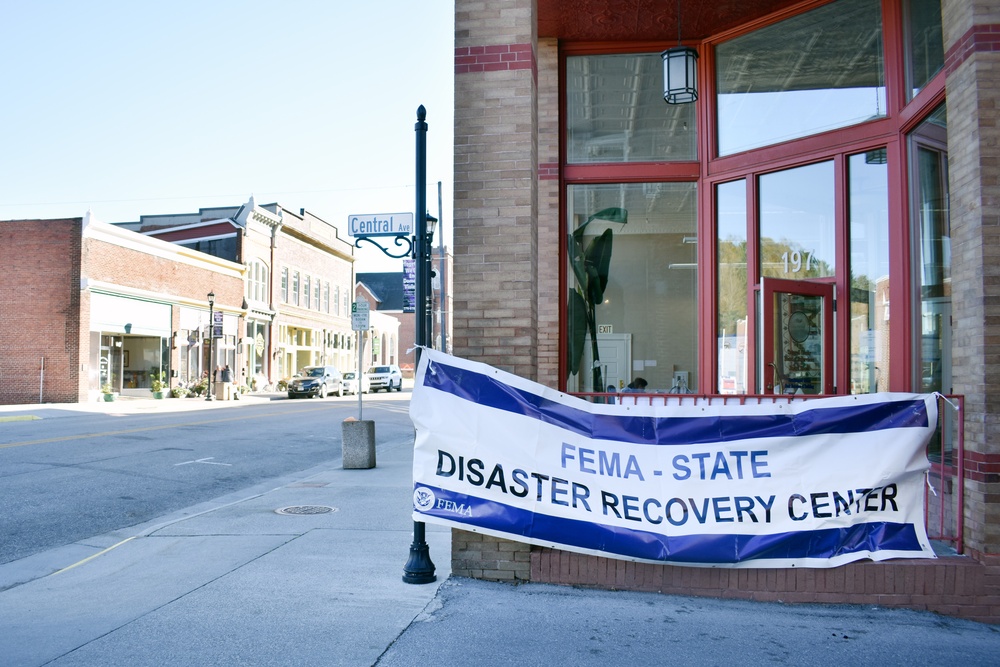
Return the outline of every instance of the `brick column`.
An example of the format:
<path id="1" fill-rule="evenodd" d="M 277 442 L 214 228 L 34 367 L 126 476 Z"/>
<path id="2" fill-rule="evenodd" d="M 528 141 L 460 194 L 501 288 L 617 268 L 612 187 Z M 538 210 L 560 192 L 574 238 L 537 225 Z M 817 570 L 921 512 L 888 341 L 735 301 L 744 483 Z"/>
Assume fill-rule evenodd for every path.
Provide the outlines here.
<path id="1" fill-rule="evenodd" d="M 482 361 L 526 378 L 538 379 L 540 338 L 538 274 L 538 177 L 537 44 L 534 0 L 455 0 L 455 168 L 454 191 L 453 349 L 456 356 Z M 458 530 L 452 530 L 452 574 L 496 580 L 528 580 L 530 545 Z M 548 341 L 541 355 L 547 358 L 555 354 Z M 547 289 L 545 307 L 552 296 Z"/>
<path id="2" fill-rule="evenodd" d="M 559 305 L 560 263 L 556 254 L 564 228 L 560 214 L 560 154 L 558 42 L 554 39 L 538 40 L 537 52 L 538 70 L 538 245 L 540 252 L 537 281 L 538 319 L 538 382 L 554 388 L 559 386 Z"/>
<path id="3" fill-rule="evenodd" d="M 966 397 L 965 441 L 968 454 L 965 517 L 965 542 L 973 554 L 1000 553 L 1000 438 L 1000 164 L 997 160 L 997 147 L 1000 141 L 1000 7 L 995 3 L 973 3 L 966 0 L 942 0 L 945 49 L 952 249 L 954 390 Z"/>
<path id="4" fill-rule="evenodd" d="M 454 242 L 454 354 L 482 361 L 527 378 L 538 377 L 537 236 L 536 59 L 535 6 L 534 0 L 456 0 Z"/>

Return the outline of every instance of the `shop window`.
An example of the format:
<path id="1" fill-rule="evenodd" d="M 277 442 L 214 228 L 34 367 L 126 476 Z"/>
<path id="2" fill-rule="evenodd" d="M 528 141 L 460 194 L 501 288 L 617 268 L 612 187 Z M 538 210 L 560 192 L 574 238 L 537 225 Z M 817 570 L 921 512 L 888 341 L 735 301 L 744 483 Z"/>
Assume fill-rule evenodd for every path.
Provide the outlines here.
<path id="1" fill-rule="evenodd" d="M 567 201 L 567 334 L 566 349 L 567 390 L 578 392 L 603 392 L 610 385 L 620 389 L 636 377 L 645 378 L 649 391 L 697 390 L 698 347 L 697 336 L 697 188 L 696 183 L 570 184 Z"/>
<path id="2" fill-rule="evenodd" d="M 663 64 L 659 53 L 572 56 L 566 59 L 567 161 L 576 164 L 638 162 L 689 161 L 697 160 L 697 140 L 694 104 L 666 105 L 663 99 Z"/>
<path id="3" fill-rule="evenodd" d="M 751 352 L 747 348 L 747 291 L 748 283 L 747 260 L 747 235 L 746 180 L 740 180 L 721 184 L 716 187 L 717 271 L 718 392 L 724 394 L 743 394 L 748 392 L 747 381 L 747 359 Z"/>
<path id="4" fill-rule="evenodd" d="M 727 155 L 859 123 L 886 116 L 881 7 L 877 0 L 839 0 L 716 46 L 717 82 L 718 154 Z"/>
<path id="5" fill-rule="evenodd" d="M 903 5 L 906 16 L 906 72 L 910 99 L 918 94 L 924 87 L 944 66 L 944 50 L 942 26 L 941 0 L 906 0 Z"/>
<path id="6" fill-rule="evenodd" d="M 890 292 L 888 182 L 888 166 L 884 158 L 885 149 L 848 156 L 849 182 L 850 278 L 850 394 L 871 393 L 889 390 L 890 338 Z"/>
<path id="7" fill-rule="evenodd" d="M 950 393 L 952 389 L 951 339 L 952 335 L 951 318 L 952 302 L 951 247 L 948 181 L 947 124 L 945 108 L 942 104 L 908 136 L 911 180 L 911 218 L 914 242 L 914 282 L 917 304 L 914 310 L 917 320 L 913 329 L 919 339 L 915 341 L 914 386 L 917 391 Z"/>

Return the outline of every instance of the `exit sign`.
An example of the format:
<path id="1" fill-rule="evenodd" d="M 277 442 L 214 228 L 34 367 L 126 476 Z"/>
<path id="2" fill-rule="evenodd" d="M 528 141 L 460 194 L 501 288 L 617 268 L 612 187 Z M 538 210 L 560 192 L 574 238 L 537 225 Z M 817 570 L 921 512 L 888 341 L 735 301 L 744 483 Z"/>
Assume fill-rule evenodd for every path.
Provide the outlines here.
<path id="1" fill-rule="evenodd" d="M 599 325 L 597 330 L 598 334 L 613 334 L 613 325 Z"/>

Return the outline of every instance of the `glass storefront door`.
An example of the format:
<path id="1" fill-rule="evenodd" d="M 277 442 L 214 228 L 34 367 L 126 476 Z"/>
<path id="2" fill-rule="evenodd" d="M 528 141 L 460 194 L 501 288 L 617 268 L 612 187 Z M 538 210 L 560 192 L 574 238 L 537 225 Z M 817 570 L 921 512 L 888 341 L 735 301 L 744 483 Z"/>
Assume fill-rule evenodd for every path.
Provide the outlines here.
<path id="1" fill-rule="evenodd" d="M 804 394 L 813 395 L 834 393 L 833 369 L 834 345 L 833 306 L 834 285 L 826 283 L 763 278 L 761 291 L 762 299 L 761 315 L 763 350 L 761 385 L 765 394 Z"/>

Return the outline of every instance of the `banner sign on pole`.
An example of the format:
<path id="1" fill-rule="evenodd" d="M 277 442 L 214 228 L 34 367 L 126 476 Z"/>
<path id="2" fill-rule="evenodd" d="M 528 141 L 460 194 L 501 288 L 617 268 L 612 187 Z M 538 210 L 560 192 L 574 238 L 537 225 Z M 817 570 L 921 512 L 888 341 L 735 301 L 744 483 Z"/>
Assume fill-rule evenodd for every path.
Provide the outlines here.
<path id="1" fill-rule="evenodd" d="M 416 282 L 415 259 L 403 259 L 403 313 L 415 313 L 416 309 Z"/>
<path id="2" fill-rule="evenodd" d="M 887 393 L 802 400 L 787 396 L 746 401 L 673 396 L 668 400 L 623 398 L 623 404 L 594 404 L 482 364 L 424 348 L 422 352 L 409 411 L 415 427 L 413 519 L 560 549 L 642 562 L 719 567 L 833 567 L 861 559 L 934 558 L 924 525 L 924 481 L 929 465 L 925 450 L 938 422 L 936 395 Z"/>

